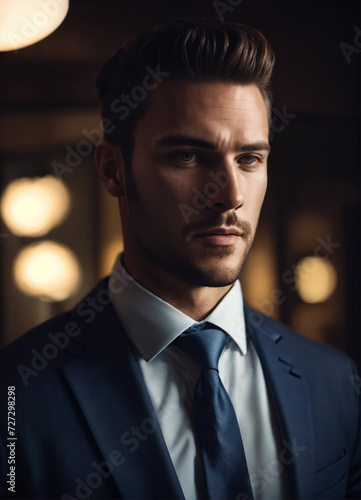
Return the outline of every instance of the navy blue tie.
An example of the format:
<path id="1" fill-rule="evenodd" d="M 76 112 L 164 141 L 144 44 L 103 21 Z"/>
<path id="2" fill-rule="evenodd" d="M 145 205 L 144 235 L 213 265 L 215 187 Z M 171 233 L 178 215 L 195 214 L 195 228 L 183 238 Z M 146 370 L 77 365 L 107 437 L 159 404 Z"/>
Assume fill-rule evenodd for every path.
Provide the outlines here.
<path id="1" fill-rule="evenodd" d="M 194 415 L 196 423 L 197 434 L 202 456 L 203 467 L 208 498 L 212 500 L 241 499 L 253 499 L 242 440 L 235 412 L 231 401 L 221 381 L 218 371 L 218 361 L 225 345 L 227 336 L 225 332 L 208 322 L 190 327 L 173 342 L 176 346 L 192 355 L 197 362 L 202 372 L 194 390 Z"/>

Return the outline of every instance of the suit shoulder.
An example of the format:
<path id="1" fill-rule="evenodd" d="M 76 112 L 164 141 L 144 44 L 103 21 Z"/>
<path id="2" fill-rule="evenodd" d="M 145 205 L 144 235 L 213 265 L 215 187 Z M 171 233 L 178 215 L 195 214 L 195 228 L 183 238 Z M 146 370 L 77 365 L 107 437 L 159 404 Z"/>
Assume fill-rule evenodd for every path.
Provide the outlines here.
<path id="1" fill-rule="evenodd" d="M 355 370 L 353 361 L 344 353 L 335 348 L 299 333 L 293 330 L 288 326 L 261 313 L 249 309 L 248 316 L 253 316 L 253 323 L 256 319 L 257 324 L 260 324 L 262 329 L 277 342 L 282 342 L 282 345 L 290 351 L 295 359 L 300 359 L 304 363 L 316 365 L 320 367 L 324 364 L 329 366 L 331 362 L 334 366 L 344 366 L 348 372 L 351 366 L 353 371 Z"/>
<path id="2" fill-rule="evenodd" d="M 9 358 L 20 357 L 33 349 L 38 349 L 50 344 L 60 344 L 62 338 L 67 337 L 70 339 L 75 338 L 80 334 L 81 330 L 84 326 L 84 318 L 86 323 L 87 314 L 91 313 L 90 309 L 84 310 L 86 307 L 87 299 L 107 287 L 107 278 L 105 278 L 86 296 L 77 304 L 71 310 L 58 315 L 36 326 L 9 344 L 0 349 L 0 359 L 5 360 Z"/>
<path id="3" fill-rule="evenodd" d="M 9 344 L 0 349 L 0 363 L 3 367 L 10 366 L 16 363 L 18 364 L 26 360 L 35 352 L 41 353 L 45 350 L 49 358 L 54 356 L 57 349 L 59 351 L 70 338 L 73 338 L 81 332 L 79 326 L 71 311 L 56 316 L 33 328 Z"/>

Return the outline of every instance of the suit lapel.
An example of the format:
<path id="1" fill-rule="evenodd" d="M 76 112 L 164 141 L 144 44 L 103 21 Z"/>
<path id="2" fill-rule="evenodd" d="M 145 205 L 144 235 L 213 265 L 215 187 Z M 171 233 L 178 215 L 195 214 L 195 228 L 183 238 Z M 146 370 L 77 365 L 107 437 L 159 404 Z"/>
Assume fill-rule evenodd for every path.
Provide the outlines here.
<path id="1" fill-rule="evenodd" d="M 116 457 L 121 464 L 113 467 L 113 478 L 123 498 L 184 498 L 147 390 L 130 344 L 111 305 L 107 305 L 102 312 L 96 313 L 89 325 L 75 317 L 82 330 L 82 335 L 71 347 L 77 355 L 63 367 L 63 372 L 69 383 L 104 459 L 108 461 L 111 456 Z M 103 281 L 97 290 L 106 289 L 106 282 Z M 83 345 L 83 352 L 79 355 L 80 345 Z M 91 295 L 96 295 L 97 289 Z"/>
<path id="2" fill-rule="evenodd" d="M 314 492 L 315 462 L 313 424 L 307 386 L 301 371 L 293 363 L 291 355 L 283 345 L 282 336 L 272 327 L 272 323 L 264 316 L 251 310 L 245 303 L 245 316 L 248 333 L 251 337 L 256 349 L 264 371 L 266 381 L 273 399 L 283 436 L 282 448 L 279 457 L 285 471 L 289 470 L 290 486 L 293 498 L 313 498 Z"/>
<path id="3" fill-rule="evenodd" d="M 109 461 L 110 456 L 116 457 L 122 464 L 114 466 L 113 478 L 123 498 L 184 498 L 147 390 L 130 344 L 112 307 L 109 303 L 102 311 L 88 317 L 85 321 L 75 313 L 72 319 L 78 323 L 83 333 L 70 344 L 69 351 L 75 356 L 62 369 L 85 417 L 104 459 Z M 312 498 L 314 493 L 314 449 L 313 426 L 307 388 L 301 371 L 295 366 L 289 352 L 282 346 L 282 336 L 275 330 L 264 316 L 254 312 L 245 303 L 244 307 L 247 330 L 252 339 L 262 364 L 266 380 L 273 399 L 284 438 L 280 461 L 290 471 L 292 498 Z M 101 290 L 107 289 L 107 281 L 105 280 L 91 293 L 92 298 Z"/>

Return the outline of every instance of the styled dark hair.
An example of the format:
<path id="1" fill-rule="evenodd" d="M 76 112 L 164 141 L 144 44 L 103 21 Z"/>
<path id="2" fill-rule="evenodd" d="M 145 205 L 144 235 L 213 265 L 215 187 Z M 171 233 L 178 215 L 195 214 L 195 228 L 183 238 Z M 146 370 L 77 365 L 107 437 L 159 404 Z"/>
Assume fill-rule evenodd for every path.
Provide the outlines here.
<path id="1" fill-rule="evenodd" d="M 104 64 L 99 73 L 97 81 L 98 94 L 101 102 L 105 139 L 120 146 L 126 156 L 131 155 L 133 147 L 133 135 L 137 121 L 146 114 L 152 91 L 167 78 L 182 78 L 207 81 L 221 81 L 240 84 L 255 84 L 261 91 L 270 115 L 271 103 L 271 95 L 269 85 L 274 63 L 274 54 L 267 40 L 258 30 L 241 24 L 222 22 L 218 20 L 177 20 L 160 26 L 139 35 L 130 43 L 118 51 Z"/>

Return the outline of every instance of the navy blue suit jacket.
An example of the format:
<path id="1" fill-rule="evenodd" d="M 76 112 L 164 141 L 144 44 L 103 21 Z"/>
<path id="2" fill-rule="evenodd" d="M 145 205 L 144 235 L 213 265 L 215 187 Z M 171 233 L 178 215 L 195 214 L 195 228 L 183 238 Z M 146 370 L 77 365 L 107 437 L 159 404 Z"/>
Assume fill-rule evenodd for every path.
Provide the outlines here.
<path id="1" fill-rule="evenodd" d="M 184 498 L 142 376 L 129 341 L 107 295 L 107 280 L 103 280 L 73 311 L 61 315 L 39 326 L 2 350 L 0 354 L 0 436 L 0 498 L 57 499 L 61 498 L 136 499 L 179 499 Z M 247 329 L 257 350 L 273 400 L 282 433 L 276 474 L 283 472 L 289 476 L 293 499 L 335 499 L 360 498 L 359 398 L 355 383 L 356 375 L 353 364 L 345 355 L 298 335 L 282 325 L 244 306 Z M 15 436 L 9 436 L 7 405 L 8 387 L 15 387 Z M 273 463 L 266 475 L 253 479 L 255 488 L 261 491 L 265 481 L 273 479 L 275 468 Z M 15 478 L 15 493 L 9 490 Z M 240 491 L 239 500 L 246 499 Z"/>

